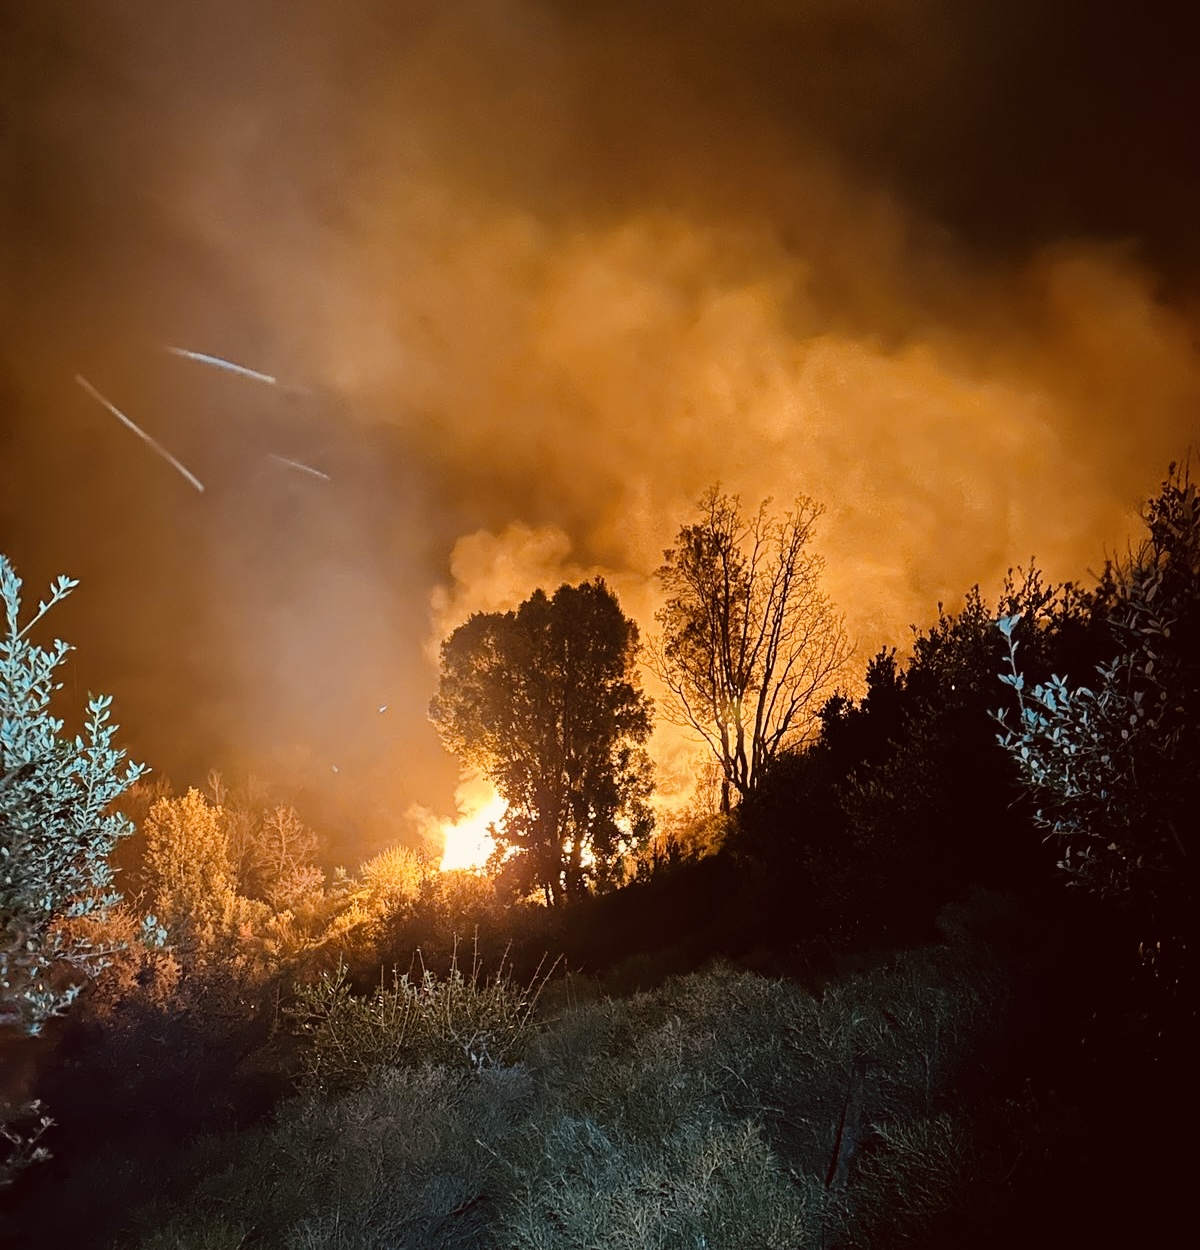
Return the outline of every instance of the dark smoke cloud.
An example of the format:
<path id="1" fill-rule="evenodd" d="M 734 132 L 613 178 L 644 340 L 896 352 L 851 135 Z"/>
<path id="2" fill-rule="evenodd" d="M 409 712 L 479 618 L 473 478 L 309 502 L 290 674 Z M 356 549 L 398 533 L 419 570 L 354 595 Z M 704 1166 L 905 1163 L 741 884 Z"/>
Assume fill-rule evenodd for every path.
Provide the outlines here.
<path id="1" fill-rule="evenodd" d="M 1198 175 L 1188 153 L 1200 95 L 1182 34 L 1163 17 L 1093 4 L 945 0 L 560 1 L 221 0 L 184 7 L 140 0 L 4 2 L 3 57 L 0 544 L 36 591 L 60 570 L 83 578 L 57 629 L 79 645 L 72 681 L 113 691 L 135 751 L 185 783 L 212 766 L 265 771 L 302 796 L 355 856 L 411 831 L 410 804 L 446 811 L 456 775 L 424 720 L 437 637 L 474 609 L 510 606 L 541 582 L 604 571 L 646 628 L 653 624 L 653 567 L 696 495 L 715 478 L 753 498 L 806 491 L 829 504 L 821 535 L 832 588 L 867 654 L 970 586 L 1035 553 L 1056 577 L 1080 576 L 1135 528 L 1137 504 L 1195 435 Z M 206 483 L 201 495 L 75 385 L 81 373 Z M 171 343 L 230 358 L 280 378 L 275 387 L 164 354 Z"/>

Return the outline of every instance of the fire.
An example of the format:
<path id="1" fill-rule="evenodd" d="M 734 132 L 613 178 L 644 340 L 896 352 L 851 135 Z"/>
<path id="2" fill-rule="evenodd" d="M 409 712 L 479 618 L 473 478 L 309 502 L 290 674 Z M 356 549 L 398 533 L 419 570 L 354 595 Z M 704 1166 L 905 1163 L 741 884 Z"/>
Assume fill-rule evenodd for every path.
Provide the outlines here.
<path id="1" fill-rule="evenodd" d="M 445 847 L 440 867 L 442 871 L 483 868 L 496 845 L 488 827 L 503 816 L 507 805 L 486 780 L 476 775 L 463 781 L 456 791 L 456 805 L 460 814 L 458 820 L 442 822 L 440 829 L 445 841 Z"/>

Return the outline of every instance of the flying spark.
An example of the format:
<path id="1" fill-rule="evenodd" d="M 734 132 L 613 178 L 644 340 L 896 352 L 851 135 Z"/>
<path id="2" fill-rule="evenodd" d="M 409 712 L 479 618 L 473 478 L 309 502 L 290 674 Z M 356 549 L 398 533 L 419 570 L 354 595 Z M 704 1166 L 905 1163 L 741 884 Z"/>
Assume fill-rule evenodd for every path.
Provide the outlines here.
<path id="1" fill-rule="evenodd" d="M 281 464 L 306 473 L 325 481 L 331 481 L 330 476 L 324 472 L 298 461 L 272 453 L 268 453 L 271 459 Z"/>
<path id="2" fill-rule="evenodd" d="M 273 376 L 216 356 L 168 345 L 163 349 L 173 355 L 233 373 L 271 385 L 278 385 L 278 379 Z"/>
<path id="3" fill-rule="evenodd" d="M 170 464 L 195 487 L 197 491 L 202 493 L 205 489 L 204 484 L 167 450 L 106 398 L 81 375 L 75 374 L 75 380 L 80 386 Z"/>

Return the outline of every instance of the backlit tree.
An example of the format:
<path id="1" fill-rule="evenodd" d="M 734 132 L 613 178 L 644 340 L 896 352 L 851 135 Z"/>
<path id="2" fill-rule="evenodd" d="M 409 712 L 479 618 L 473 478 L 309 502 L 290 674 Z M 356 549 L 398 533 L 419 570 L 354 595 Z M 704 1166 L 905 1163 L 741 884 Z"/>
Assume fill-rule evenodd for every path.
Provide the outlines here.
<path id="1" fill-rule="evenodd" d="M 608 886 L 618 878 L 624 855 L 648 836 L 653 825 L 647 802 L 651 787 L 649 760 L 642 746 L 651 731 L 651 704 L 640 688 L 637 675 L 638 632 L 602 579 L 576 586 L 562 585 L 551 598 L 539 589 L 514 612 L 472 615 L 442 646 L 440 685 L 429 712 L 447 747 L 467 765 L 480 768 L 509 806 L 494 830 L 498 848 L 493 862 L 520 890 L 542 890 L 548 902 L 560 903 Z"/>
<path id="2" fill-rule="evenodd" d="M 739 496 L 724 495 L 714 486 L 699 500 L 699 519 L 683 527 L 657 575 L 668 599 L 656 617 L 662 632 L 651 647 L 650 667 L 668 690 L 663 710 L 670 721 L 699 733 L 723 767 L 723 808 L 729 810 L 731 789 L 743 799 L 752 791 L 763 769 L 786 747 L 797 744 L 813 731 L 817 712 L 852 653 L 841 618 L 819 586 L 824 560 L 811 549 L 815 524 L 824 509 L 802 495 L 781 515 L 771 514 L 767 500 L 751 515 L 744 514 Z"/>
<path id="3" fill-rule="evenodd" d="M 292 807 L 279 804 L 263 813 L 257 828 L 257 836 L 253 849 L 252 865 L 258 882 L 256 893 L 278 911 L 300 909 L 320 896 L 324 883 L 324 874 L 313 862 L 317 847 L 317 834 L 305 825 Z"/>

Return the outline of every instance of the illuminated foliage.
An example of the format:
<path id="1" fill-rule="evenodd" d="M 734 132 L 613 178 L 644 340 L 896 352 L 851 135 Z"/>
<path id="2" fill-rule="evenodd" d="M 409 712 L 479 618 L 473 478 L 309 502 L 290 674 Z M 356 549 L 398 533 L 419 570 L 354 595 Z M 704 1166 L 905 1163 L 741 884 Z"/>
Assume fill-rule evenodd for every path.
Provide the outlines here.
<path id="1" fill-rule="evenodd" d="M 310 1042 L 301 1055 L 302 1072 L 309 1085 L 326 1091 L 355 1088 L 381 1068 L 418 1067 L 433 1063 L 465 1067 L 474 1071 L 517 1062 L 523 1055 L 534 1027 L 534 1011 L 549 974 L 545 971 L 526 986 L 519 985 L 504 962 L 493 976 L 485 977 L 477 964 L 466 974 L 454 956 L 445 976 L 439 977 L 428 969 L 392 976 L 391 989 L 381 983 L 367 999 L 352 994 L 343 963 L 311 984 L 298 987 L 296 1004 L 286 1011 Z"/>
<path id="2" fill-rule="evenodd" d="M 1046 681 L 1031 681 L 1018 666 L 1020 615 L 1006 616 L 998 625 L 1007 642 L 1007 670 L 1000 678 L 1016 693 L 1017 717 L 1010 723 L 999 713 L 1004 729 L 1000 739 L 1020 769 L 1026 787 L 1037 808 L 1036 821 L 1061 849 L 1060 867 L 1076 882 L 1100 894 L 1145 906 L 1179 939 L 1179 926 L 1194 926 L 1195 874 L 1191 860 L 1200 760 L 1200 495 L 1186 472 L 1174 467 L 1144 513 L 1148 534 L 1140 546 L 1105 576 L 1111 656 L 1097 667 L 1088 686 L 1053 673 Z"/>
<path id="3" fill-rule="evenodd" d="M 30 632 L 78 583 L 61 576 L 28 622 L 20 622 L 20 581 L 8 560 L 0 555 L 0 593 L 5 607 L 5 628 L 0 640 L 0 1023 L 36 1035 L 45 1020 L 61 1012 L 78 994 L 82 980 L 95 975 L 106 961 L 106 950 L 92 941 L 80 920 L 101 921 L 121 897 L 113 890 L 109 856 L 115 843 L 133 831 L 129 822 L 110 807 L 144 771 L 143 765 L 125 762 L 125 753 L 112 744 L 117 727 L 109 723 L 109 697 L 92 697 L 80 735 L 65 736 L 63 721 L 52 715 L 50 702 L 58 689 L 56 674 L 71 648 L 61 640 L 44 649 L 29 641 Z M 147 937 L 157 934 L 151 917 L 142 928 Z"/>
<path id="4" fill-rule="evenodd" d="M 185 965 L 203 966 L 226 956 L 236 940 L 249 937 L 251 930 L 266 921 L 267 907 L 237 895 L 221 808 L 208 803 L 199 791 L 191 787 L 183 797 L 156 801 L 146 819 L 146 875 L 151 902 L 170 932 L 172 947 Z"/>
<path id="5" fill-rule="evenodd" d="M 337 953 L 340 958 L 355 966 L 378 966 L 383 958 L 381 945 L 392 930 L 410 916 L 416 899 L 430 872 L 430 865 L 408 846 L 394 846 L 384 850 L 362 864 L 353 876 L 341 868 L 335 870 L 331 886 L 324 898 L 325 925 L 320 937 L 320 945 Z"/>
<path id="6" fill-rule="evenodd" d="M 251 852 L 251 862 L 257 882 L 257 894 L 278 911 L 299 909 L 312 904 L 313 896 L 320 896 L 325 876 L 311 861 L 317 850 L 317 838 L 315 832 L 304 825 L 293 808 L 283 805 L 278 805 L 263 814 Z"/>
<path id="7" fill-rule="evenodd" d="M 416 897 L 427 871 L 419 856 L 409 847 L 394 846 L 379 853 L 361 866 L 359 876 L 365 888 L 367 907 L 376 914 L 391 912 L 411 901 Z"/>
<path id="8" fill-rule="evenodd" d="M 548 902 L 563 902 L 618 882 L 623 857 L 650 834 L 650 763 L 642 747 L 651 729 L 651 704 L 640 690 L 636 673 L 637 629 L 602 579 L 572 587 L 564 584 L 551 598 L 539 589 L 514 612 L 474 615 L 442 645 L 440 685 L 429 712 L 449 750 L 487 775 L 509 807 L 495 827 L 497 849 L 492 864 L 518 892 L 543 891 Z"/>
<path id="9" fill-rule="evenodd" d="M 248 898 L 262 900 L 278 912 L 310 910 L 319 903 L 324 887 L 324 873 L 312 863 L 317 850 L 317 834 L 303 823 L 293 807 L 280 803 L 271 803 L 269 790 L 251 775 L 232 788 L 215 768 L 208 773 L 207 788 L 213 802 L 220 808 L 230 866 L 237 891 Z"/>
<path id="10" fill-rule="evenodd" d="M 114 1036 L 123 1030 L 122 1014 L 135 1004 L 133 1015 L 140 1009 L 177 1005 L 181 966 L 169 948 L 149 946 L 138 940 L 138 923 L 136 915 L 128 905 L 120 904 L 108 911 L 102 922 L 89 917 L 70 923 L 71 930 L 79 928 L 93 943 L 104 946 L 113 952 L 102 971 L 89 985 L 72 1017 L 81 1027 L 102 1021 L 109 1034 Z"/>
<path id="11" fill-rule="evenodd" d="M 522 948 L 522 937 L 530 941 L 524 922 L 547 919 L 545 907 L 517 908 L 492 876 L 471 870 L 455 869 L 427 872 L 421 881 L 416 896 L 390 913 L 379 927 L 380 962 L 405 966 L 418 950 L 424 966 L 440 974 L 454 965 L 459 947 L 468 935 L 475 951 Z M 538 958 L 555 943 L 545 937 L 537 950 Z M 524 954 L 531 955 L 531 948 L 525 944 Z"/>
<path id="12" fill-rule="evenodd" d="M 721 810 L 722 773 L 716 761 L 710 758 L 699 768 L 694 791 L 686 804 L 677 810 L 659 814 L 659 821 L 653 838 L 640 848 L 629 868 L 629 879 L 644 881 L 662 873 L 668 873 L 683 865 L 713 856 L 719 851 L 734 828 L 734 816 Z"/>
<path id="13" fill-rule="evenodd" d="M 821 506 L 801 495 L 781 517 L 769 514 L 766 500 L 753 515 L 745 516 L 739 497 L 724 495 L 714 485 L 699 501 L 699 520 L 682 528 L 657 574 L 668 599 L 657 617 L 662 632 L 652 648 L 650 666 L 670 692 L 664 710 L 670 721 L 698 732 L 723 767 L 723 805 L 728 811 L 731 788 L 743 799 L 752 792 L 764 768 L 786 747 L 797 744 L 813 731 L 816 707 L 828 695 L 851 653 L 840 617 L 819 587 L 824 562 L 810 547 Z"/>
<path id="14" fill-rule="evenodd" d="M 260 884 L 258 868 L 261 861 L 258 844 L 263 814 L 270 802 L 269 790 L 253 775 L 244 778 L 232 786 L 218 769 L 210 769 L 207 775 L 205 794 L 210 801 L 221 808 L 228 845 L 229 858 L 238 890 L 248 896 L 258 896 L 256 887 Z"/>

